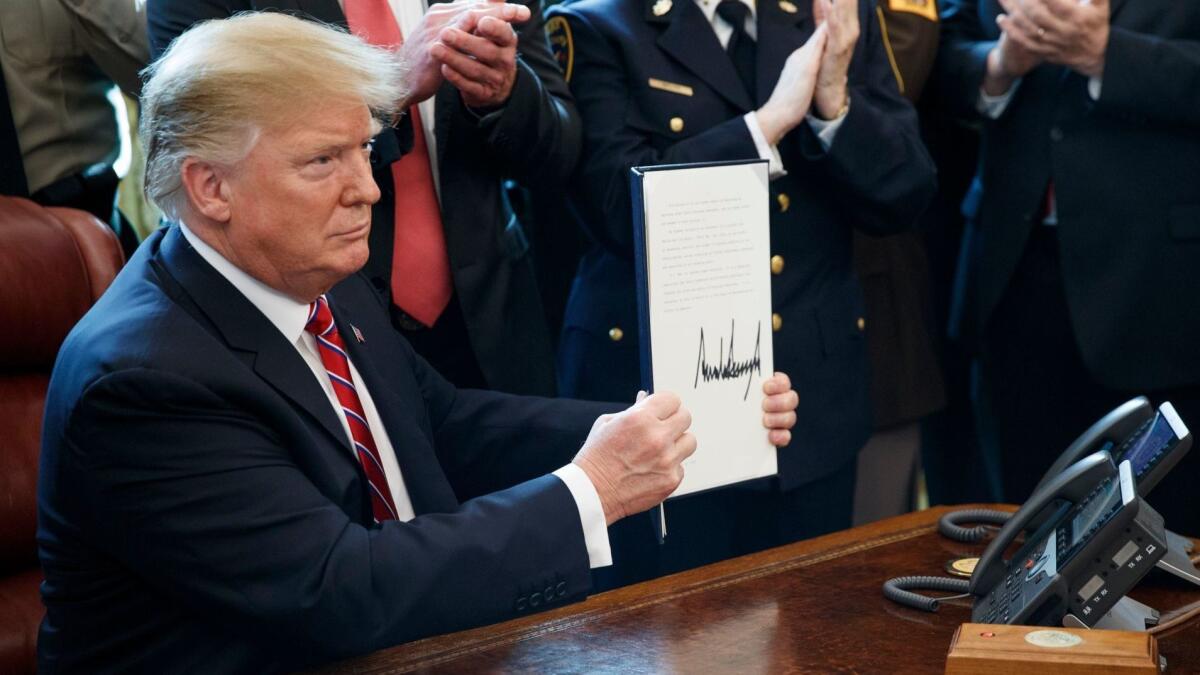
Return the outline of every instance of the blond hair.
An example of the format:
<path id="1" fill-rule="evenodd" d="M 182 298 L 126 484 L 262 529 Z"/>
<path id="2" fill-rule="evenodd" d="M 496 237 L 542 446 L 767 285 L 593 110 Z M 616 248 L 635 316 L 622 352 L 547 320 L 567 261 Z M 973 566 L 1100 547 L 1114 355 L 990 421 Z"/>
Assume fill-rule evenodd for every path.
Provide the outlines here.
<path id="1" fill-rule="evenodd" d="M 230 168 L 246 157 L 261 130 L 330 104 L 362 102 L 378 120 L 390 120 L 406 93 L 401 86 L 403 66 L 393 53 L 370 45 L 337 27 L 282 14 L 249 12 L 196 25 L 173 41 L 165 54 L 145 70 L 148 80 L 143 88 L 140 139 L 146 151 L 146 194 L 169 218 L 177 219 L 186 200 L 180 170 L 188 157 Z"/>

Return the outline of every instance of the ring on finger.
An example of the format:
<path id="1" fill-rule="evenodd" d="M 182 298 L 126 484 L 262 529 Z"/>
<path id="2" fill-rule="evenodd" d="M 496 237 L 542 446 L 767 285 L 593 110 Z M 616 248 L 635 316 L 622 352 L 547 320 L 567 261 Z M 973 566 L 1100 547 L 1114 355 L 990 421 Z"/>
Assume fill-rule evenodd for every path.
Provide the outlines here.
<path id="1" fill-rule="evenodd" d="M 1044 38 L 1046 34 L 1046 29 L 1043 27 L 1038 27 L 1037 30 L 1037 37 L 1040 39 L 1044 39 Z"/>

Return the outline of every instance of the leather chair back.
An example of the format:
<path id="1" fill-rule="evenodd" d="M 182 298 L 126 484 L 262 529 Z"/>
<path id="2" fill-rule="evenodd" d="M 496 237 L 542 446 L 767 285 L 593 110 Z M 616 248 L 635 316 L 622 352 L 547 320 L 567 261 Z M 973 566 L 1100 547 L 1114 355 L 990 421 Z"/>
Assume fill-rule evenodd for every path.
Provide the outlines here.
<path id="1" fill-rule="evenodd" d="M 36 491 L 42 417 L 49 375 L 60 346 L 69 331 L 110 284 L 124 262 L 119 243 L 113 231 L 90 214 L 72 209 L 44 208 L 24 199 L 0 197 L 0 673 L 34 673 L 37 627 L 44 612 L 37 592 L 40 581 L 36 542 Z"/>

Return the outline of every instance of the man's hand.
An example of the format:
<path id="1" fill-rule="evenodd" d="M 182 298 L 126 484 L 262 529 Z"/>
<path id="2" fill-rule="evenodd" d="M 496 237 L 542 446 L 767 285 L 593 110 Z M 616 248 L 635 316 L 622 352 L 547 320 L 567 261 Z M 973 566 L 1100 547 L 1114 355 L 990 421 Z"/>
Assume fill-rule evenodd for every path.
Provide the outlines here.
<path id="1" fill-rule="evenodd" d="M 793 51 L 785 63 L 778 81 L 769 99 L 755 114 L 761 130 L 768 144 L 774 146 L 788 133 L 802 122 L 811 107 L 818 70 L 827 40 L 827 27 L 822 23 L 803 46 Z"/>
<path id="2" fill-rule="evenodd" d="M 772 444 L 780 448 L 791 442 L 791 430 L 797 419 L 795 411 L 799 403 L 798 394 L 792 389 L 790 378 L 782 372 L 776 372 L 773 377 L 764 382 L 763 390 L 766 395 L 763 401 L 764 416 L 763 424 L 769 430 L 768 437 Z"/>
<path id="3" fill-rule="evenodd" d="M 1110 28 L 1109 22 L 1110 12 L 1108 0 L 999 0 L 1008 15 L 1000 25 L 1010 39 L 1028 52 L 1046 61 L 1068 67 L 1088 77 L 1102 77 Z"/>
<path id="4" fill-rule="evenodd" d="M 494 63 L 497 57 L 496 52 L 489 52 L 481 46 L 481 42 L 495 44 L 489 36 L 507 31 L 512 40 L 512 65 L 515 78 L 515 36 L 509 24 L 526 22 L 531 16 L 529 7 L 507 3 L 502 0 L 458 0 L 454 2 L 432 4 L 418 25 L 411 31 L 400 49 L 400 56 L 407 66 L 406 79 L 408 97 L 402 107 L 418 103 L 432 96 L 440 86 L 445 76 L 448 54 L 458 51 L 465 61 L 474 56 L 481 62 Z M 475 35 L 481 24 L 485 24 L 483 36 Z M 481 54 L 475 55 L 470 49 L 477 49 Z M 497 52 L 503 52 L 503 48 L 495 47 Z M 460 68 L 450 68 L 461 73 Z M 511 81 L 507 89 L 511 92 Z"/>
<path id="5" fill-rule="evenodd" d="M 596 489 L 608 524 L 661 503 L 679 485 L 683 477 L 682 461 L 696 450 L 696 438 L 687 431 L 691 424 L 691 416 L 674 393 L 660 392 L 644 398 L 640 396 L 635 404 L 623 412 L 598 418 L 583 446 L 572 462 L 582 468 Z"/>
<path id="6" fill-rule="evenodd" d="M 1008 91 L 1016 80 L 1024 75 L 1041 63 L 1040 57 L 1028 51 L 1012 39 L 1005 28 L 1009 18 L 1004 14 L 997 16 L 997 22 L 1003 31 L 1000 38 L 987 56 L 983 89 L 990 96 L 999 96 Z"/>
<path id="7" fill-rule="evenodd" d="M 441 43 L 433 46 L 433 56 L 442 63 L 441 74 L 458 89 L 466 106 L 477 109 L 495 108 L 505 104 L 510 96 L 516 77 L 516 57 L 518 37 L 510 23 L 492 16 L 483 16 L 472 28 L 471 23 L 472 15 L 467 14 L 454 26 L 442 31 Z"/>
<path id="8" fill-rule="evenodd" d="M 816 116 L 824 120 L 833 120 L 848 105 L 848 69 L 860 31 L 858 0 L 814 0 L 813 5 L 814 20 L 827 26 L 828 38 L 821 61 L 813 102 Z"/>

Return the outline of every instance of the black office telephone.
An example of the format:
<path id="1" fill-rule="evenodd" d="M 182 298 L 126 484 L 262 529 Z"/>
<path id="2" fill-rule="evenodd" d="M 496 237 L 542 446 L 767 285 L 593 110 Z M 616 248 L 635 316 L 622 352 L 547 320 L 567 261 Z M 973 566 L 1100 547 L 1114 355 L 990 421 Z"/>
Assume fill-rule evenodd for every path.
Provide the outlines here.
<path id="1" fill-rule="evenodd" d="M 1163 402 L 1157 413 L 1145 397 L 1137 397 L 1112 410 L 1082 434 L 1066 449 L 1046 472 L 1034 490 L 1034 495 L 1051 480 L 1080 459 L 1101 450 L 1110 451 L 1116 463 L 1129 459 L 1140 496 L 1145 497 L 1191 448 L 1192 436 L 1170 402 Z M 984 539 L 989 530 L 984 524 L 967 528 L 966 523 L 1005 524 L 1012 515 L 1005 512 L 985 510 L 968 510 L 947 513 L 939 520 L 938 527 L 941 534 L 958 541 L 975 542 Z M 1182 553 L 1190 553 L 1192 545 L 1188 539 L 1171 534 L 1169 538 L 1175 549 Z M 1048 510 L 1030 521 L 1027 528 L 1032 532 L 1052 513 Z"/>
<path id="2" fill-rule="evenodd" d="M 978 561 L 970 580 L 939 577 L 905 577 L 889 580 L 884 586 L 885 597 L 909 606 L 936 612 L 939 600 L 909 591 L 914 588 L 958 592 L 973 599 L 973 622 L 1092 627 L 1107 616 L 1106 626 L 1140 630 L 1155 620 L 1158 613 L 1123 596 L 1156 565 L 1200 584 L 1200 577 L 1182 549 L 1191 542 L 1165 531 L 1162 518 L 1142 499 L 1191 447 L 1191 436 L 1171 404 L 1165 402 L 1156 413 L 1147 399 L 1139 397 L 1122 405 L 1093 425 L 1063 452 L 1019 510 L 1012 514 L 991 511 L 955 512 L 959 519 L 943 518 L 939 531 L 962 541 L 980 541 L 984 528 L 962 528 L 961 522 L 989 522 L 1003 525 Z M 1003 556 L 1024 533 L 1024 545 L 1008 560 Z"/>
<path id="3" fill-rule="evenodd" d="M 1137 494 L 1130 459 L 1115 467 L 1110 452 L 1103 450 L 1076 461 L 1040 487 L 1012 517 L 983 553 L 968 584 L 968 591 L 974 598 L 972 617 L 973 622 L 1036 625 L 1062 625 L 1069 615 L 1080 625 L 1093 626 L 1146 575 L 1167 550 L 1163 519 Z M 1035 518 L 1043 522 L 1011 559 L 1002 557 Z"/>

